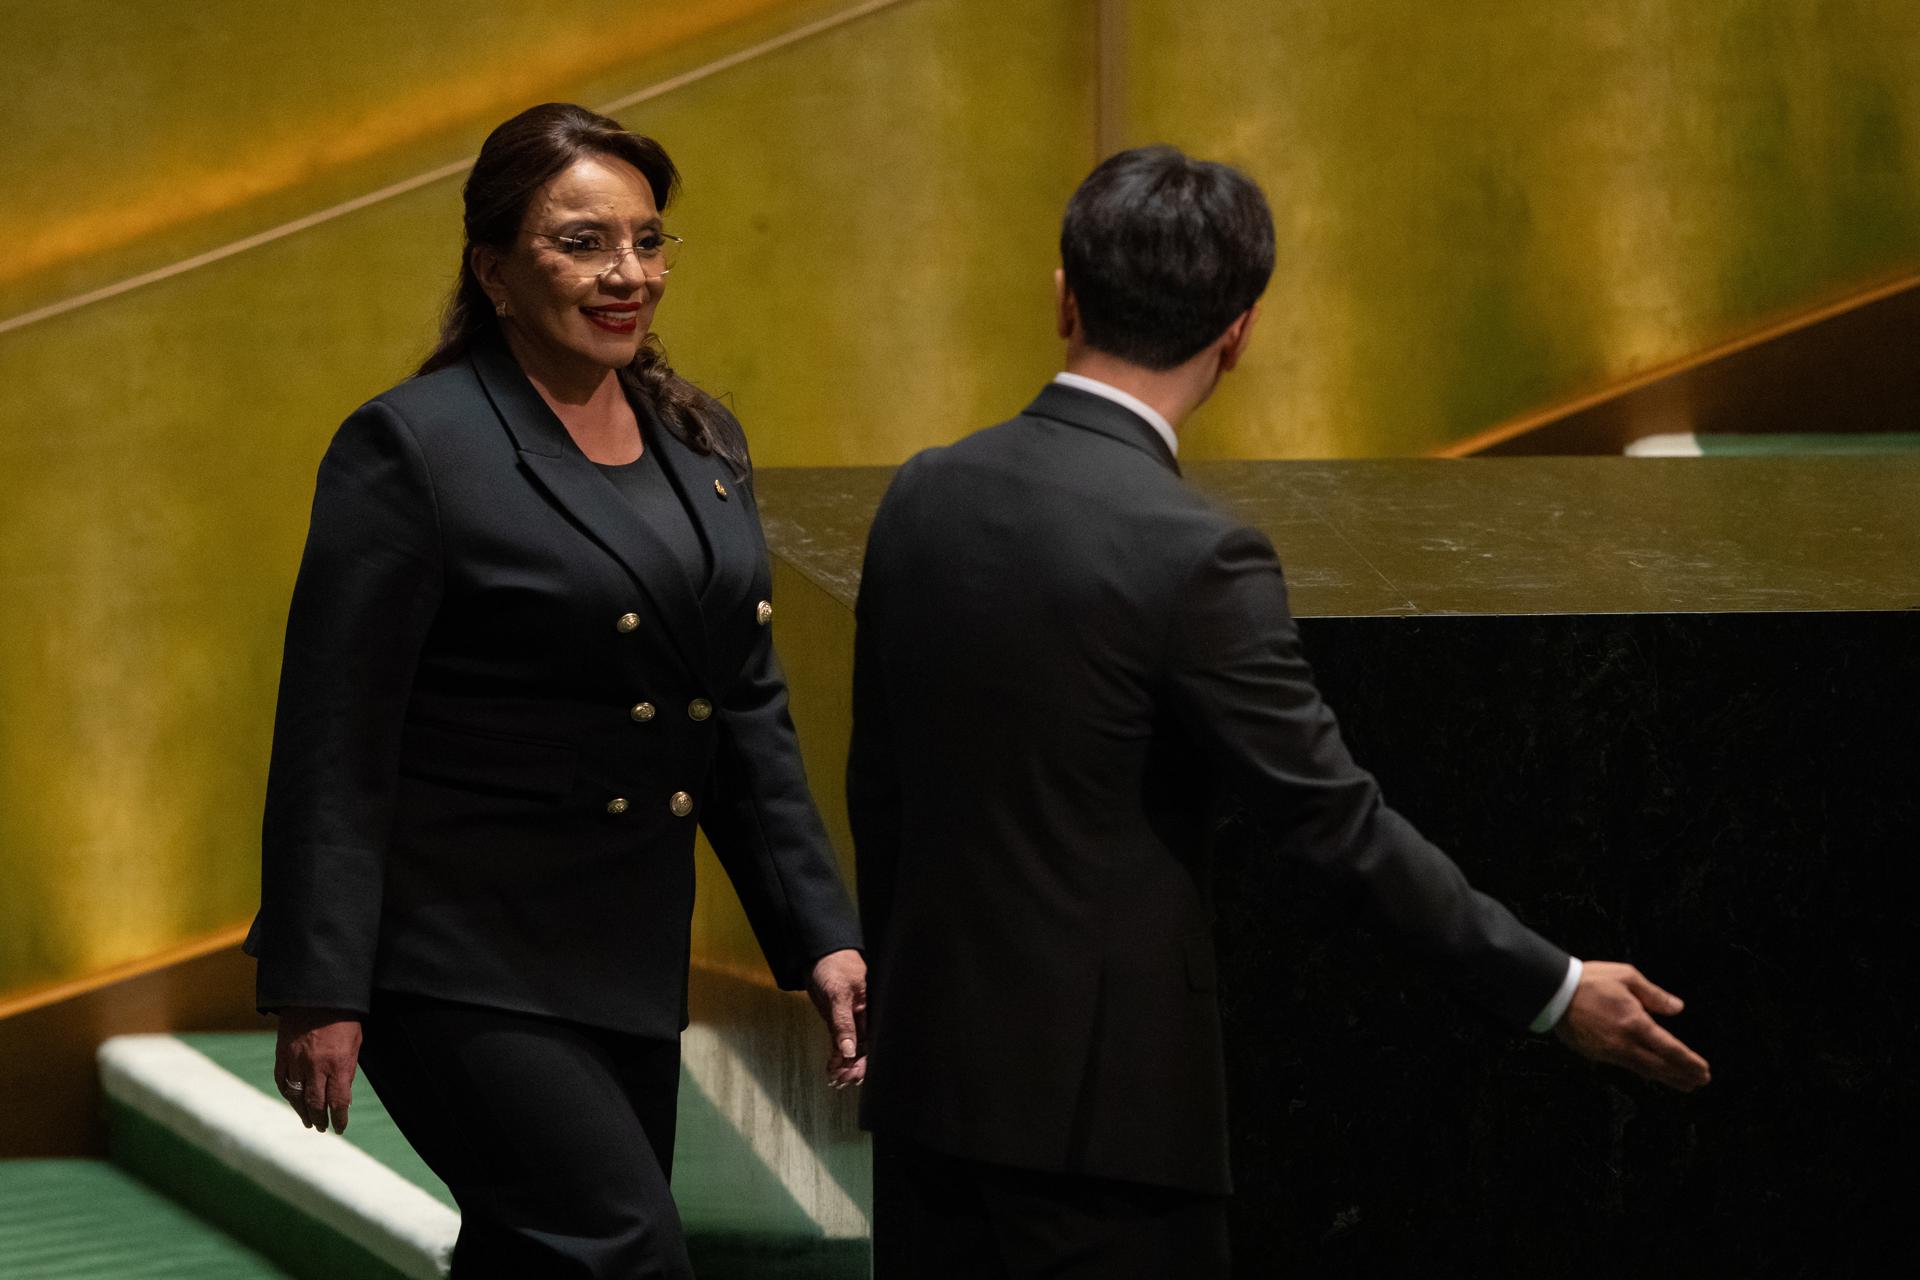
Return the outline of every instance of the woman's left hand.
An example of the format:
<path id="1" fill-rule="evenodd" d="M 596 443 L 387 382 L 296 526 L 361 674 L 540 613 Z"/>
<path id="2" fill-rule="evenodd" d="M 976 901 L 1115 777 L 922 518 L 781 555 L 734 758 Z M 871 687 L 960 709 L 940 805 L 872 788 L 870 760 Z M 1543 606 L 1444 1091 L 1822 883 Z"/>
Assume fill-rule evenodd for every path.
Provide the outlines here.
<path id="1" fill-rule="evenodd" d="M 829 1029 L 832 1046 L 827 1067 L 828 1085 L 837 1089 L 863 1082 L 866 1070 L 865 1025 L 866 1001 L 866 964 L 857 950 L 846 949 L 826 954 L 815 963 L 809 982 L 809 995 Z"/>

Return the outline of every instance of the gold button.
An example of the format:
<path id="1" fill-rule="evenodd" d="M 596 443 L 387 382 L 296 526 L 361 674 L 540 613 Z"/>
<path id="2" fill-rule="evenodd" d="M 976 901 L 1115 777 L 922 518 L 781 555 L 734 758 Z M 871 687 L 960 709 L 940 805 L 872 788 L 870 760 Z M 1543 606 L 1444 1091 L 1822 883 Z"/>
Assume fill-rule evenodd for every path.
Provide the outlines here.
<path id="1" fill-rule="evenodd" d="M 623 797 L 615 797 L 607 802 L 605 807 L 608 814 L 616 816 L 623 814 L 629 810 L 629 801 Z"/>
<path id="2" fill-rule="evenodd" d="M 684 791 L 677 791 L 671 796 L 669 804 L 670 810 L 674 816 L 683 818 L 691 814 L 694 804 L 692 796 Z"/>
<path id="3" fill-rule="evenodd" d="M 630 716 L 634 721 L 643 723 L 653 720 L 657 713 L 655 706 L 649 702 L 643 701 L 634 705 L 630 710 Z"/>
<path id="4" fill-rule="evenodd" d="M 639 627 L 641 621 L 639 615 L 633 612 L 628 612 L 620 616 L 616 621 L 617 630 L 621 633 L 631 633 Z"/>
<path id="5" fill-rule="evenodd" d="M 712 704 L 704 698 L 696 698 L 688 705 L 688 715 L 695 721 L 705 721 L 711 716 L 713 709 Z"/>
<path id="6" fill-rule="evenodd" d="M 727 499 L 729 495 L 726 486 L 717 478 L 714 482 L 714 488 L 717 496 L 723 500 Z"/>
<path id="7" fill-rule="evenodd" d="M 763 626 L 767 625 L 771 622 L 773 615 L 773 607 L 769 601 L 762 600 L 756 607 L 755 615 L 758 623 Z"/>

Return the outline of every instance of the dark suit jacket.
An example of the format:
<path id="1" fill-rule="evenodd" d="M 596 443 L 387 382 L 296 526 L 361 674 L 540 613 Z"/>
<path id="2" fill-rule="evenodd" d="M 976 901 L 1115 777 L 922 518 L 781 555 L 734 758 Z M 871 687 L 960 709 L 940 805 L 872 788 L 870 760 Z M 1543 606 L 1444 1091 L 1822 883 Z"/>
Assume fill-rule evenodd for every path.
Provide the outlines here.
<path id="1" fill-rule="evenodd" d="M 1207 845 L 1218 799 L 1229 790 L 1284 835 L 1285 850 L 1342 878 L 1433 967 L 1510 1025 L 1525 1027 L 1562 982 L 1569 958 L 1468 885 L 1454 864 L 1383 803 L 1375 781 L 1351 761 L 1302 654 L 1272 545 L 1185 486 L 1164 443 L 1140 417 L 1103 398 L 1053 384 L 1018 419 L 913 458 L 896 476 L 871 529 L 858 607 L 853 738 L 847 779 L 871 969 L 870 1063 L 862 1114 L 867 1127 L 964 1158 L 1216 1192 L 1229 1188 Z"/>
<path id="2" fill-rule="evenodd" d="M 859 944 L 857 926 L 807 788 L 762 602 L 771 599 L 770 570 L 750 479 L 736 479 L 723 459 L 693 453 L 639 406 L 648 441 L 712 549 L 712 577 L 698 590 L 653 526 L 578 449 L 503 346 L 493 342 L 455 366 L 403 383 L 358 409 L 339 430 L 320 467 L 310 532 L 289 615 L 265 814 L 262 906 L 247 948 L 259 957 L 259 1004 L 365 1008 L 375 986 L 665 1037 L 684 1025 L 696 821 L 709 835 L 782 986 L 802 987 L 819 955 Z M 672 810 L 678 792 L 693 801 L 686 817 Z"/>

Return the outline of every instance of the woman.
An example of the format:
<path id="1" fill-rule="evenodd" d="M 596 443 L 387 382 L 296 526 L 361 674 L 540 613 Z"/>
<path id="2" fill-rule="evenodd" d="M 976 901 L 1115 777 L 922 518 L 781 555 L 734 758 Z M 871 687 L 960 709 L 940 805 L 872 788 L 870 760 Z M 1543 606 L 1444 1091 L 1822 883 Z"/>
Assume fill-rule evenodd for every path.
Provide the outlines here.
<path id="1" fill-rule="evenodd" d="M 546 104 L 508 120 L 489 137 L 465 187 L 466 247 L 438 346 L 416 376 L 352 413 L 325 455 L 288 625 L 264 826 L 263 903 L 247 947 L 259 960 L 258 1003 L 280 1013 L 278 1086 L 311 1128 L 345 1128 L 357 1058 L 409 1140 L 448 1185 L 463 1210 L 455 1277 L 691 1275 L 668 1187 L 686 987 L 695 823 L 707 831 L 782 986 L 809 988 L 833 1030 L 830 1082 L 854 1083 L 865 974 L 856 924 L 805 783 L 771 635 L 770 575 L 741 428 L 722 406 L 673 373 L 650 329 L 676 242 L 660 224 L 678 175 L 660 145 L 577 106 Z"/>

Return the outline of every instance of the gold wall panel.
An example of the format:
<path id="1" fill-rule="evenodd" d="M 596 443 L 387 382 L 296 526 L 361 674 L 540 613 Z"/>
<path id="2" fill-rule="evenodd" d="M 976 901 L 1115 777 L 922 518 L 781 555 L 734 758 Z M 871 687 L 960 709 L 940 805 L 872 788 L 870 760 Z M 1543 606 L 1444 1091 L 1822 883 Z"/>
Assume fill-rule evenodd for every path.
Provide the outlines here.
<path id="1" fill-rule="evenodd" d="M 681 371 L 730 401 L 747 426 L 756 462 L 764 466 L 890 463 L 1016 412 L 1059 367 L 1050 304 L 1060 210 L 1095 158 L 1092 4 L 1071 0 L 917 0 L 628 112 L 623 122 L 667 141 L 686 174 L 686 199 L 668 220 L 689 238 L 657 329 Z"/>
<path id="2" fill-rule="evenodd" d="M 0 385 L 6 388 L 0 464 L 12 491 L 0 518 L 0 938 L 0 990 L 104 968 L 246 917 L 257 900 L 258 829 L 282 627 L 319 455 L 343 410 L 392 381 L 418 351 L 420 327 L 444 287 L 445 229 L 458 207 L 448 183 L 149 288 L 0 336 Z"/>
<path id="3" fill-rule="evenodd" d="M 266 4 L 253 0 L 200 0 L 188 5 L 135 0 L 64 0 L 58 4 L 7 6 L 0 98 L 0 245 L 0 316 L 135 273 L 257 228 L 259 220 L 297 217 L 475 149 L 487 128 L 520 107 L 607 72 L 631 77 L 637 65 L 769 13 L 821 8 L 780 0 L 700 0 L 699 4 L 548 0 L 479 5 L 461 0 L 335 0 L 328 4 Z"/>
<path id="4" fill-rule="evenodd" d="M 1122 24 L 1119 133 L 1127 143 L 1165 141 L 1242 166 L 1263 182 L 1275 205 L 1281 252 L 1253 351 L 1182 444 L 1193 457 L 1368 456 L 1426 451 L 1506 418 L 1666 362 L 1920 263 L 1920 6 L 1907 1 L 1601 0 L 1574 6 L 1531 0 L 1216 0 L 1111 0 Z"/>

